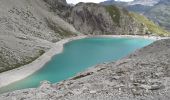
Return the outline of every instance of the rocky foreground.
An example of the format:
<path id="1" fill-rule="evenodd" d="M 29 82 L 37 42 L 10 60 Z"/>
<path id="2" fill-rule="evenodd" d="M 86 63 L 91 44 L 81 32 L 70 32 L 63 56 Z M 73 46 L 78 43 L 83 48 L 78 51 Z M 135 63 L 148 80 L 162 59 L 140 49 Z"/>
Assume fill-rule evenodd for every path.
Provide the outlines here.
<path id="1" fill-rule="evenodd" d="M 4 94 L 0 96 L 0 100 L 170 100 L 170 38 L 165 40 L 160 40 L 144 48 L 139 50 L 125 58 L 118 61 L 107 64 L 102 64 L 88 70 L 68 80 L 55 84 L 51 84 L 48 82 L 43 82 L 40 87 L 33 89 L 26 89 Z"/>

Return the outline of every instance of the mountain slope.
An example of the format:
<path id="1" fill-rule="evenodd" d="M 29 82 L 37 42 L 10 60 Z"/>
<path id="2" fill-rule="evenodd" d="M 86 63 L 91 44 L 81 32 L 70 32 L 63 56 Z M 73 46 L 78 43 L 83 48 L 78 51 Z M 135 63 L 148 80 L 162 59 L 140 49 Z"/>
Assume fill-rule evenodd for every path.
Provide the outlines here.
<path id="1" fill-rule="evenodd" d="M 15 2 L 12 0 L 0 0 L 0 53 L 0 72 L 12 69 L 23 65 L 31 62 L 37 58 L 50 48 L 54 44 L 51 42 L 55 42 L 67 36 L 71 35 L 76 32 L 76 31 L 73 26 L 69 24 L 63 20 L 53 13 L 50 13 L 47 6 L 46 7 L 46 3 L 41 0 L 15 0 Z M 63 36 L 63 32 L 66 35 L 66 36 Z M 55 26 L 55 31 L 53 27 L 51 26 Z"/>
<path id="2" fill-rule="evenodd" d="M 135 0 L 131 2 L 127 3 L 128 2 L 118 2 L 113 0 L 109 0 L 109 1 L 102 2 L 101 4 L 111 5 L 113 4 L 118 5 L 127 9 L 130 11 L 131 11 L 143 14 L 144 15 L 155 22 L 156 24 L 160 24 L 159 25 L 167 30 L 170 30 L 170 23 L 169 25 L 170 21 L 169 19 L 170 15 L 170 5 L 169 0 Z"/>
<path id="3" fill-rule="evenodd" d="M 170 30 L 170 1 L 168 0 L 164 0 L 158 3 L 158 4 L 154 6 L 149 10 L 144 13 L 144 14 L 150 18 L 151 19 L 158 23 L 160 25 L 164 27 L 168 30 Z"/>
<path id="4" fill-rule="evenodd" d="M 170 32 L 167 31 L 162 28 L 154 23 L 154 22 L 148 19 L 144 16 L 136 13 L 131 13 L 131 17 L 132 15 L 134 19 L 135 18 L 138 22 L 143 23 L 144 23 L 144 26 L 145 24 L 148 29 L 148 34 L 152 34 L 153 33 L 157 34 L 161 36 L 169 36 Z"/>
<path id="5" fill-rule="evenodd" d="M 137 5 L 138 4 L 146 6 L 153 6 L 161 1 L 162 0 L 135 0 L 133 1 L 128 3 L 128 5 Z"/>
<path id="6" fill-rule="evenodd" d="M 71 11 L 68 17 L 67 17 L 70 23 L 73 24 L 74 27 L 81 32 L 87 34 L 145 34 L 145 28 L 143 27 L 130 17 L 126 11 L 122 9 L 120 9 L 114 6 L 102 6 L 97 4 L 89 3 L 80 3 L 76 5 L 75 5 L 73 9 Z M 144 30 L 143 32 L 139 30 Z"/>

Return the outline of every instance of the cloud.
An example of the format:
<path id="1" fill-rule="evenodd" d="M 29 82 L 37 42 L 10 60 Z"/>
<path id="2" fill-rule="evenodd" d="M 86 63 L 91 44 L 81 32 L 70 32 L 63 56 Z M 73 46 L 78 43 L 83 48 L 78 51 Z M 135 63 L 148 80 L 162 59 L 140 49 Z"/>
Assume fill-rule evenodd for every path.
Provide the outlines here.
<path id="1" fill-rule="evenodd" d="M 98 3 L 103 1 L 107 1 L 105 0 L 67 0 L 68 3 L 71 3 L 76 4 L 80 2 L 91 2 Z M 130 1 L 134 1 L 132 0 L 115 0 L 118 1 L 127 1 L 125 2 Z"/>
<path id="2" fill-rule="evenodd" d="M 118 1 L 126 1 L 124 2 L 134 1 L 132 0 L 115 0 Z"/>
<path id="3" fill-rule="evenodd" d="M 68 3 L 72 3 L 75 4 L 79 2 L 91 2 L 98 3 L 104 1 L 102 0 L 67 0 Z"/>

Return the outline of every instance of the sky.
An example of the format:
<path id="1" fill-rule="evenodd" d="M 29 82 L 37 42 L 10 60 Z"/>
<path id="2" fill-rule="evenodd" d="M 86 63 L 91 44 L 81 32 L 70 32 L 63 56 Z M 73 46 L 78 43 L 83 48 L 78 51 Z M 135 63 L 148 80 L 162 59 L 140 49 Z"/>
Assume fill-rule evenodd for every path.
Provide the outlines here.
<path id="1" fill-rule="evenodd" d="M 82 2 L 91 2 L 98 3 L 103 1 L 107 1 L 105 0 L 67 0 L 68 3 L 77 4 L 75 3 Z M 132 0 L 116 0 L 119 1 L 124 1 L 128 2 L 129 1 L 134 1 Z"/>

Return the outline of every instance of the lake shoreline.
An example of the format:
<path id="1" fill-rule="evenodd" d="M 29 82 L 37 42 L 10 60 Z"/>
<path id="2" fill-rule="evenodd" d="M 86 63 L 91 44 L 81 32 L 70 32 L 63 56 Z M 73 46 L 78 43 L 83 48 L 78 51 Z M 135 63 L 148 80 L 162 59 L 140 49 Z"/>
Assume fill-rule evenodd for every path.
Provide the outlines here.
<path id="1" fill-rule="evenodd" d="M 96 35 L 94 36 L 88 36 L 91 37 L 99 37 L 112 38 L 139 38 L 150 39 L 157 40 L 166 39 L 170 38 L 170 37 L 165 37 L 155 36 L 151 36 L 145 35 L 147 36 L 137 35 Z"/>
<path id="2" fill-rule="evenodd" d="M 139 38 L 152 39 L 157 40 L 169 38 L 170 37 L 162 37 L 150 36 L 146 36 L 130 35 L 94 35 L 96 36 L 92 35 L 82 35 L 74 37 L 64 39 L 55 43 L 54 42 L 54 47 L 52 48 L 37 59 L 31 63 L 15 69 L 1 73 L 0 74 L 0 88 L 8 85 L 15 82 L 23 79 L 29 76 L 34 73 L 40 69 L 47 63 L 52 59 L 52 57 L 62 52 L 63 50 L 63 46 L 64 44 L 74 40 L 86 38 L 97 37 L 114 38 Z"/>
<path id="3" fill-rule="evenodd" d="M 0 73 L 0 88 L 4 87 L 10 84 L 23 79 L 38 71 L 39 70 L 47 63 L 52 59 L 52 57 L 62 52 L 63 50 L 63 46 L 64 44 L 69 42 L 73 40 L 81 39 L 87 37 L 85 36 L 76 36 L 78 37 L 74 37 L 63 39 L 55 43 L 54 44 L 53 48 L 52 48 L 37 59 L 31 63 L 15 69 L 7 71 L 6 72 Z"/>

